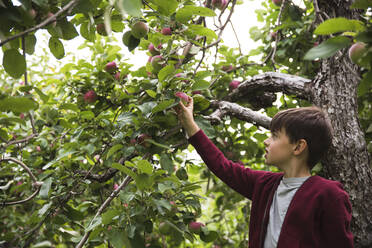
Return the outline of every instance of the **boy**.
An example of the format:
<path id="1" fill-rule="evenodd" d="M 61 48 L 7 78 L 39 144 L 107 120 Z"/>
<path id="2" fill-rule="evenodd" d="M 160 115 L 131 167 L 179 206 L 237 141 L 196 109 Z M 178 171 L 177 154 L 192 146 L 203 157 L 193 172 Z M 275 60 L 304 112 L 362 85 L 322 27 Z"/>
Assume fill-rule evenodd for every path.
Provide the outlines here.
<path id="1" fill-rule="evenodd" d="M 277 113 L 273 118 L 270 125 L 272 136 L 264 141 L 265 148 L 265 163 L 276 166 L 284 172 L 278 173 L 252 170 L 228 159 L 221 152 L 196 124 L 193 118 L 193 100 L 190 96 L 186 107 L 182 102 L 175 108 L 180 121 L 186 132 L 189 141 L 212 172 L 230 187 L 252 201 L 249 234 L 249 248 L 312 248 L 353 247 L 353 236 L 350 230 L 351 212 L 351 206 L 348 195 L 343 189 L 341 183 L 323 178 L 317 175 L 311 176 L 311 170 L 327 151 L 332 141 L 332 127 L 326 114 L 317 106 L 289 109 Z"/>

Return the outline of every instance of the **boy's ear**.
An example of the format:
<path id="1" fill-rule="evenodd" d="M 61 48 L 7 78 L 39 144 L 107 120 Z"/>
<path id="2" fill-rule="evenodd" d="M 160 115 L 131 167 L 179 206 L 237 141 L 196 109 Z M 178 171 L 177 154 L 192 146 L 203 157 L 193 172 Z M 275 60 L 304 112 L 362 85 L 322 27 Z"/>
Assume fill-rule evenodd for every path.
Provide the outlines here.
<path id="1" fill-rule="evenodd" d="M 307 145 L 307 143 L 305 139 L 300 139 L 299 141 L 298 139 L 296 146 L 294 150 L 295 154 L 297 155 L 301 153 L 306 149 Z"/>

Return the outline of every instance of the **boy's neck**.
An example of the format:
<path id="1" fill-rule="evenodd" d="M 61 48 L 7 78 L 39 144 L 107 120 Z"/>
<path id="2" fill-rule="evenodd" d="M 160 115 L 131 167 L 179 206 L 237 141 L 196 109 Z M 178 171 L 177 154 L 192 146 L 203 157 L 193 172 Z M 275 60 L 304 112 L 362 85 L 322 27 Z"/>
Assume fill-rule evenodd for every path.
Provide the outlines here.
<path id="1" fill-rule="evenodd" d="M 298 166 L 300 167 L 294 166 L 290 166 L 292 167 L 282 168 L 282 169 L 284 173 L 284 178 L 302 177 L 306 177 L 311 176 L 311 173 L 308 167 L 306 166 Z"/>

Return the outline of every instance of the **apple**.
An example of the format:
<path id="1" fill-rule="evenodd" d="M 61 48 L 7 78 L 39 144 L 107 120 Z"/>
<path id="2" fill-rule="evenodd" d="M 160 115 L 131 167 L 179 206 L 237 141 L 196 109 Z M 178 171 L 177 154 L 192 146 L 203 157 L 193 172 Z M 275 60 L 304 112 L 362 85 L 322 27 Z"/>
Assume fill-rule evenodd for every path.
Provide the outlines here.
<path id="1" fill-rule="evenodd" d="M 240 81 L 234 80 L 232 80 L 229 85 L 230 90 L 234 90 L 234 89 L 238 88 L 238 87 L 240 83 Z"/>
<path id="2" fill-rule="evenodd" d="M 36 146 L 36 150 L 39 152 L 41 152 L 41 147 L 40 146 Z"/>
<path id="3" fill-rule="evenodd" d="M 176 203 L 173 201 L 168 202 L 172 205 L 171 210 L 173 213 L 177 213 L 178 211 Z"/>
<path id="4" fill-rule="evenodd" d="M 23 81 L 22 81 L 18 84 L 23 85 L 26 83 Z"/>
<path id="5" fill-rule="evenodd" d="M 136 139 L 130 139 L 130 144 L 132 145 L 136 145 L 137 142 Z"/>
<path id="6" fill-rule="evenodd" d="M 116 72 L 116 75 L 115 73 L 114 77 L 118 82 L 120 79 L 120 72 Z"/>
<path id="7" fill-rule="evenodd" d="M 84 98 L 85 102 L 89 103 L 93 103 L 97 100 L 97 96 L 94 90 L 90 90 L 84 94 Z"/>
<path id="8" fill-rule="evenodd" d="M 183 92 L 177 92 L 176 91 L 175 96 L 179 97 L 184 105 L 186 105 L 189 101 L 189 96 Z"/>
<path id="9" fill-rule="evenodd" d="M 167 222 L 161 222 L 159 225 L 159 232 L 164 235 L 166 235 L 170 233 L 172 229 L 171 225 Z"/>
<path id="10" fill-rule="evenodd" d="M 319 45 L 319 42 L 314 42 L 313 46 L 315 47 Z"/>
<path id="11" fill-rule="evenodd" d="M 282 0 L 272 0 L 273 3 L 278 6 L 281 6 L 282 2 Z"/>
<path id="12" fill-rule="evenodd" d="M 192 95 L 201 94 L 203 93 L 199 90 L 195 90 L 197 91 L 192 91 Z"/>
<path id="13" fill-rule="evenodd" d="M 206 225 L 200 222 L 190 222 L 188 226 L 189 230 L 193 233 L 195 233 L 199 234 L 201 231 L 202 226 L 204 226 Z"/>
<path id="14" fill-rule="evenodd" d="M 163 35 L 171 35 L 172 33 L 172 31 L 170 27 L 166 27 L 162 29 L 161 32 Z"/>
<path id="15" fill-rule="evenodd" d="M 117 190 L 119 186 L 116 182 L 113 186 L 113 189 L 116 190 Z"/>
<path id="16" fill-rule="evenodd" d="M 224 65 L 224 67 L 223 65 L 221 69 L 226 72 L 230 72 L 235 69 L 234 68 L 232 65 Z"/>
<path id="17" fill-rule="evenodd" d="M 366 44 L 362 42 L 357 42 L 350 47 L 348 52 L 349 56 L 349 57 L 353 63 L 357 64 L 359 63 L 361 58 L 362 58 L 364 53 L 366 53 L 367 49 L 366 48 Z"/>
<path id="18" fill-rule="evenodd" d="M 271 41 L 272 39 L 273 41 L 276 40 L 277 35 L 277 31 L 273 32 L 270 32 Z"/>
<path id="19" fill-rule="evenodd" d="M 19 117 L 21 118 L 19 119 L 24 119 L 25 116 L 24 113 L 20 113 Z"/>
<path id="20" fill-rule="evenodd" d="M 213 8 L 217 8 L 221 10 L 224 10 L 222 9 L 226 8 L 227 4 L 228 4 L 228 0 L 212 0 L 212 2 L 211 3 Z"/>
<path id="21" fill-rule="evenodd" d="M 132 34 L 135 38 L 139 39 L 145 36 L 146 36 L 149 31 L 149 29 L 146 23 L 140 21 L 136 23 L 132 26 L 131 32 L 132 30 Z"/>
<path id="22" fill-rule="evenodd" d="M 153 67 L 155 71 L 159 71 L 160 70 L 165 66 L 165 62 L 162 56 L 160 55 L 156 55 L 152 57 L 151 61 L 152 67 Z"/>
<path id="23" fill-rule="evenodd" d="M 96 27 L 97 33 L 103 36 L 107 36 L 107 33 L 104 23 L 100 23 L 96 25 Z"/>
<path id="24" fill-rule="evenodd" d="M 160 44 L 156 47 L 155 48 L 154 44 L 150 43 L 148 47 L 148 49 L 151 54 L 151 55 L 156 56 L 154 55 L 159 55 L 160 53 L 160 51 L 159 50 L 163 48 L 161 44 Z"/>
<path id="25" fill-rule="evenodd" d="M 31 10 L 27 10 L 29 11 L 27 12 L 29 16 L 31 19 L 35 19 L 35 18 L 37 15 L 37 13 L 35 9 L 29 9 Z"/>
<path id="26" fill-rule="evenodd" d="M 104 70 L 111 74 L 113 73 L 118 69 L 116 64 L 113 60 L 112 62 L 110 62 L 106 64 L 104 69 L 106 69 Z"/>
<path id="27" fill-rule="evenodd" d="M 137 138 L 138 144 L 139 144 L 147 148 L 149 148 L 151 145 L 152 144 L 145 141 L 147 139 L 151 139 L 152 137 L 147 134 L 140 134 Z"/>
<path id="28" fill-rule="evenodd" d="M 52 17 L 53 16 L 55 15 L 51 12 L 48 12 L 47 17 L 48 18 Z M 50 26 L 56 27 L 56 21 L 53 22 L 49 24 L 52 25 Z M 55 20 L 56 20 L 55 16 L 54 19 Z"/>

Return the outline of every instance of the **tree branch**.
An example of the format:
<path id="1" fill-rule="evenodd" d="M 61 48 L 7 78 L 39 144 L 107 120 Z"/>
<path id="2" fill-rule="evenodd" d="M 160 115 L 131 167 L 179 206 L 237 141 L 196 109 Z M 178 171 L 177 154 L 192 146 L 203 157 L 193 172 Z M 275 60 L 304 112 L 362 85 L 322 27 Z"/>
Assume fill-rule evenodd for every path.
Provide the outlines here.
<path id="1" fill-rule="evenodd" d="M 310 101 L 312 97 L 310 86 L 312 81 L 308 79 L 297 76 L 282 73 L 272 72 L 268 72 L 251 77 L 253 78 L 242 83 L 228 95 L 222 99 L 224 100 L 233 102 L 241 100 L 246 100 L 248 96 L 257 96 L 257 93 L 264 92 L 282 92 L 286 94 L 293 95 L 301 99 L 309 100 Z"/>
<path id="2" fill-rule="evenodd" d="M 247 108 L 243 107 L 238 104 L 225 101 L 220 101 L 216 100 L 211 102 L 211 107 L 218 108 L 217 110 L 212 113 L 212 114 L 205 118 L 213 122 L 221 122 L 223 116 L 227 115 L 235 117 L 238 119 L 257 125 L 261 126 L 269 130 L 270 126 L 271 118 Z"/>
<path id="3" fill-rule="evenodd" d="M 96 214 L 90 223 L 91 224 L 94 220 L 94 219 L 98 217 L 110 203 L 113 199 L 117 196 L 121 189 L 125 188 L 130 182 L 132 179 L 131 177 L 127 176 L 119 186 L 116 190 L 113 191 L 110 195 L 100 207 L 97 212 Z M 85 233 L 83 237 L 80 241 L 76 247 L 77 248 L 81 248 L 85 243 L 89 237 L 91 231 L 89 231 Z"/>
<path id="4" fill-rule="evenodd" d="M 79 0 L 73 0 L 70 2 L 57 12 L 53 15 L 49 17 L 42 22 L 35 26 L 22 32 L 8 38 L 0 42 L 0 46 L 2 46 L 8 42 L 15 39 L 26 35 L 29 33 L 39 29 L 55 21 L 57 18 L 59 16 L 64 12 L 67 10 L 71 9 L 77 4 Z"/>
<path id="5" fill-rule="evenodd" d="M 42 183 L 43 182 L 38 182 L 37 179 L 28 167 L 21 161 L 15 158 L 11 157 L 7 157 L 7 158 L 0 159 L 0 163 L 2 162 L 6 162 L 10 161 L 20 165 L 24 168 L 31 178 L 33 182 L 32 186 L 36 187 L 36 191 L 29 197 L 23 200 L 10 202 L 2 202 L 1 205 L 13 205 L 22 203 L 26 202 L 30 200 L 36 196 L 40 190 Z"/>

